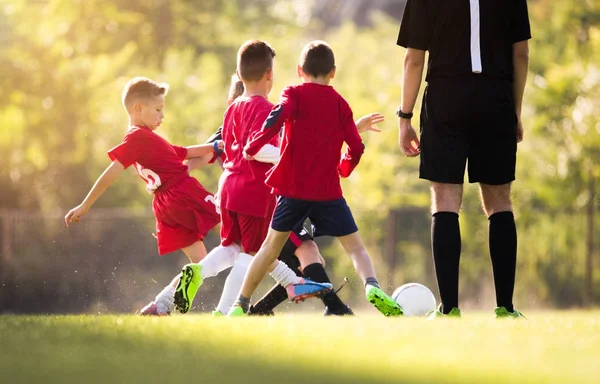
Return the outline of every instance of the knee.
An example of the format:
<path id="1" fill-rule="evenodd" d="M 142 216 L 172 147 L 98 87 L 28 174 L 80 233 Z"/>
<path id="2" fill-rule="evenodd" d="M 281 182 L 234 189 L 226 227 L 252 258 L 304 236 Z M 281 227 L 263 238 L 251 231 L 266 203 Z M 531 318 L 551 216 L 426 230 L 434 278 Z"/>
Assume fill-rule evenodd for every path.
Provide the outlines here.
<path id="1" fill-rule="evenodd" d="M 485 213 L 488 217 L 499 212 L 512 211 L 512 203 L 510 193 L 510 185 L 493 186 L 485 185 L 481 185 L 482 206 Z"/>
<path id="2" fill-rule="evenodd" d="M 450 212 L 459 213 L 462 202 L 462 194 L 463 188 L 462 184 L 432 183 L 431 190 L 432 214 L 439 212 Z"/>
<path id="3" fill-rule="evenodd" d="M 295 254 L 298 258 L 303 269 L 306 266 L 314 263 L 318 263 L 322 264 L 322 258 L 320 254 L 319 250 L 316 244 L 312 241 L 303 241 L 300 246 L 296 249 Z"/>

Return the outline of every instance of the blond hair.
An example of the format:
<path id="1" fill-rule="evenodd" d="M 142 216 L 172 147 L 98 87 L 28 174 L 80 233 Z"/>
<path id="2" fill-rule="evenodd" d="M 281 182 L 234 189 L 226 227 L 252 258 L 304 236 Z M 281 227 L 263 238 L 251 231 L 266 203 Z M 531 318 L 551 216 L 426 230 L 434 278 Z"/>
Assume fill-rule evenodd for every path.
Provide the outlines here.
<path id="1" fill-rule="evenodd" d="M 243 83 L 238 77 L 236 74 L 233 74 L 231 78 L 231 82 L 229 91 L 228 96 L 228 100 L 233 101 L 244 93 L 244 87 Z"/>
<path id="2" fill-rule="evenodd" d="M 166 95 L 169 89 L 169 85 L 165 83 L 158 83 L 146 77 L 136 77 L 127 82 L 124 88 L 122 95 L 122 102 L 127 111 L 133 105 L 135 101 L 142 99 L 147 99 L 161 95 Z"/>

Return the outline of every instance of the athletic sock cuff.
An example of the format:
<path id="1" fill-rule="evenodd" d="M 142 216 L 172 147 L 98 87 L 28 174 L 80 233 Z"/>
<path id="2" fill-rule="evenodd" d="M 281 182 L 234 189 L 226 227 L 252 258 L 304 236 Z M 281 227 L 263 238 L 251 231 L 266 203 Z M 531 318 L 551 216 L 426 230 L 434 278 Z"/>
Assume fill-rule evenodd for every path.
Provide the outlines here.
<path id="1" fill-rule="evenodd" d="M 514 218 L 514 213 L 511 211 L 504 211 L 500 212 L 497 212 L 493 214 L 488 217 L 488 220 L 496 219 L 509 218 Z"/>
<path id="2" fill-rule="evenodd" d="M 432 217 L 459 217 L 459 214 L 455 212 L 444 211 L 440 211 L 433 214 L 432 213 Z"/>

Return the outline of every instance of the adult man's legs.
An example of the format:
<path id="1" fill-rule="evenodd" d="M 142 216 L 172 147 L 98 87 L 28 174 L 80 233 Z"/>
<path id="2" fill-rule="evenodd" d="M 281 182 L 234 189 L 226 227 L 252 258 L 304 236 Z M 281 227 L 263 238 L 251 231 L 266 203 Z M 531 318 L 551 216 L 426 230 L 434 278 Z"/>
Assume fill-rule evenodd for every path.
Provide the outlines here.
<path id="1" fill-rule="evenodd" d="M 489 247 L 492 264 L 497 305 L 499 307 L 505 307 L 510 313 L 514 310 L 512 301 L 514 289 L 516 269 L 517 243 L 517 234 L 510 196 L 511 183 L 500 185 L 496 185 L 480 184 L 482 202 L 484 211 L 488 217 L 489 223 Z"/>
<path id="2" fill-rule="evenodd" d="M 458 308 L 459 268 L 461 248 L 461 240 L 459 222 L 459 212 L 462 201 L 463 185 L 432 182 L 431 187 L 432 213 L 431 238 L 432 250 L 438 287 L 442 304 L 441 309 L 442 313 L 447 314 L 454 308 Z"/>

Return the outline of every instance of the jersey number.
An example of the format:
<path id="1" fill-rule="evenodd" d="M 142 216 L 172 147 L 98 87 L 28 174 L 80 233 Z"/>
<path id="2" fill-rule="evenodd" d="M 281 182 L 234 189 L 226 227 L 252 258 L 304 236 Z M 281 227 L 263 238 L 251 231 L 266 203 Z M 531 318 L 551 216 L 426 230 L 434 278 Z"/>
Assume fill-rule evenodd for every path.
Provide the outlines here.
<path id="1" fill-rule="evenodd" d="M 146 189 L 148 193 L 153 194 L 157 188 L 161 186 L 161 180 L 158 174 L 151 170 L 143 167 L 139 164 L 135 163 L 136 170 L 140 176 L 146 183 Z"/>
<path id="2" fill-rule="evenodd" d="M 205 202 L 211 202 L 215 207 L 216 212 L 220 215 L 221 213 L 220 208 L 214 196 L 212 195 L 207 195 L 205 198 Z"/>

